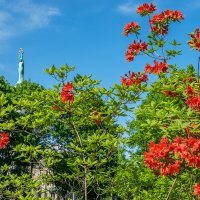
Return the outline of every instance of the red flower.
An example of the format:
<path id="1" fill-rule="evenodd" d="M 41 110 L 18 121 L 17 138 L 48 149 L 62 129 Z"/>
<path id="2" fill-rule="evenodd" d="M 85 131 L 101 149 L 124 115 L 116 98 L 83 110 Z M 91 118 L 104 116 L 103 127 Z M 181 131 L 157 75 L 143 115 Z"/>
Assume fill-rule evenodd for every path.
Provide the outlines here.
<path id="1" fill-rule="evenodd" d="M 151 31 L 155 33 L 156 35 L 160 34 L 164 36 L 165 35 L 168 33 L 168 26 L 151 26 Z"/>
<path id="2" fill-rule="evenodd" d="M 200 168 L 200 140 L 189 136 L 188 138 L 184 139 L 177 137 L 170 143 L 166 137 L 163 137 L 160 142 L 161 143 L 155 144 L 154 142 L 150 142 L 149 147 L 149 152 L 145 152 L 144 155 L 144 163 L 150 168 L 154 170 L 159 170 L 162 175 L 170 175 L 178 174 L 182 163 L 186 163 L 188 165 L 186 166 L 191 166 L 196 168 Z"/>
<path id="3" fill-rule="evenodd" d="M 135 56 L 142 51 L 142 52 L 146 50 L 147 50 L 148 46 L 148 44 L 144 42 L 141 41 L 141 40 L 138 42 L 137 43 L 134 39 L 134 42 L 131 44 L 130 44 L 126 53 L 126 59 L 128 62 L 133 61 Z"/>
<path id="4" fill-rule="evenodd" d="M 197 126 L 194 122 L 193 124 L 192 122 L 191 127 L 193 127 L 193 128 Z"/>
<path id="5" fill-rule="evenodd" d="M 149 147 L 149 152 L 145 152 L 144 154 L 145 158 L 144 159 L 144 163 L 152 169 L 155 170 L 159 170 L 161 175 L 169 175 L 171 176 L 175 174 L 178 174 L 180 170 L 180 166 L 182 162 L 183 161 L 177 160 L 176 160 L 172 157 L 174 154 L 173 149 L 169 141 L 166 137 L 163 137 L 160 142 L 161 143 L 155 144 L 154 142 L 150 142 Z"/>
<path id="6" fill-rule="evenodd" d="M 158 22 L 161 26 L 161 23 L 167 25 L 165 24 L 169 24 L 170 19 L 172 21 L 177 21 L 182 20 L 184 19 L 182 13 L 180 11 L 176 10 L 174 11 L 170 10 L 166 10 L 161 13 L 159 14 L 156 14 L 151 18 L 150 23 L 153 24 L 158 24 Z"/>
<path id="7" fill-rule="evenodd" d="M 73 84 L 70 82 L 68 82 L 68 83 L 64 85 L 62 90 L 66 91 L 70 91 L 73 90 Z"/>
<path id="8" fill-rule="evenodd" d="M 147 73 L 152 73 L 153 72 L 153 68 L 148 62 L 145 67 L 145 70 L 143 70 Z"/>
<path id="9" fill-rule="evenodd" d="M 190 128 L 186 127 L 185 129 L 184 127 L 185 132 L 190 136 Z"/>
<path id="10" fill-rule="evenodd" d="M 155 11 L 156 10 L 156 6 L 151 3 L 150 4 L 146 3 L 143 4 L 138 6 L 137 10 L 135 11 L 142 16 L 148 15 Z"/>
<path id="11" fill-rule="evenodd" d="M 169 91 L 163 91 L 163 92 L 166 96 L 173 97 L 177 96 L 179 94 L 177 92 Z"/>
<path id="12" fill-rule="evenodd" d="M 167 17 L 172 18 L 173 18 L 174 12 L 175 11 L 169 10 L 164 10 L 166 11 L 162 11 L 164 12 L 162 13 L 164 17 L 165 18 L 169 18 Z"/>
<path id="13" fill-rule="evenodd" d="M 186 90 L 186 94 L 189 95 L 195 94 L 194 93 L 194 91 L 191 85 L 188 85 Z"/>
<path id="14" fill-rule="evenodd" d="M 187 104 L 190 108 L 200 110 L 200 99 L 198 97 L 192 96 L 188 98 L 186 102 Z"/>
<path id="15" fill-rule="evenodd" d="M 138 32 L 141 28 L 137 22 L 130 22 L 132 23 L 127 23 L 124 28 L 124 35 L 127 36 L 128 36 L 129 33 L 133 33 L 138 34 Z"/>
<path id="16" fill-rule="evenodd" d="M 172 15 L 173 20 L 177 21 L 182 20 L 184 19 L 183 15 L 180 11 L 176 10 L 173 12 L 173 17 Z"/>
<path id="17" fill-rule="evenodd" d="M 196 183 L 194 187 L 194 193 L 192 194 L 196 195 L 200 195 L 200 184 Z"/>
<path id="18" fill-rule="evenodd" d="M 168 165 L 161 166 L 160 171 L 163 176 L 169 175 L 171 176 L 175 174 L 179 174 L 180 168 L 180 166 L 182 162 L 177 160 L 173 163 L 169 163 Z"/>
<path id="19" fill-rule="evenodd" d="M 126 53 L 126 60 L 129 62 L 133 61 L 135 56 L 132 51 L 128 50 Z"/>
<path id="20" fill-rule="evenodd" d="M 179 11 L 175 10 L 175 11 L 170 10 L 166 10 L 159 14 L 155 14 L 154 17 L 153 15 L 150 21 L 151 29 L 152 32 L 157 35 L 159 34 L 164 35 L 168 33 L 168 28 L 170 21 L 174 22 L 179 21 L 184 19 L 182 13 Z"/>
<path id="21" fill-rule="evenodd" d="M 139 79 L 141 82 L 145 82 L 149 79 L 148 78 L 147 74 L 143 74 L 143 76 L 138 77 L 138 81 Z"/>
<path id="22" fill-rule="evenodd" d="M 187 139 L 181 139 L 179 143 L 177 143 L 174 139 L 174 143 L 172 143 L 172 148 L 174 152 L 178 154 L 179 158 L 184 159 L 188 166 L 192 166 L 198 168 L 200 168 L 200 156 L 199 158 L 200 152 L 200 143 L 199 139 L 195 139 L 194 137 L 190 137 Z"/>
<path id="23" fill-rule="evenodd" d="M 168 68 L 168 64 L 165 62 L 160 62 L 160 63 L 155 60 L 154 61 L 154 66 L 151 66 L 148 62 L 145 67 L 145 72 L 147 73 L 160 74 L 161 72 L 164 73 L 166 72 Z"/>
<path id="24" fill-rule="evenodd" d="M 63 103 L 68 102 L 73 103 L 74 99 L 74 95 L 72 91 L 73 89 L 73 84 L 70 82 L 69 82 L 63 86 L 61 94 L 61 100 Z"/>
<path id="25" fill-rule="evenodd" d="M 164 19 L 165 21 L 165 17 L 164 13 L 160 13 L 162 14 L 156 14 L 153 16 L 152 17 L 150 21 L 151 24 L 163 23 Z"/>
<path id="26" fill-rule="evenodd" d="M 200 51 L 200 33 L 199 28 L 196 28 L 194 32 L 195 33 L 188 34 L 191 36 L 191 40 L 189 41 L 188 42 L 189 45 L 191 49 L 195 49 L 199 51 Z"/>
<path id="27" fill-rule="evenodd" d="M 130 73 L 130 70 L 128 74 L 125 74 L 124 78 L 123 76 L 121 80 L 122 85 L 127 86 L 131 86 L 135 84 L 136 85 L 138 85 L 142 82 L 146 82 L 148 79 L 147 75 L 145 74 L 142 75 L 139 71 L 136 75 L 134 72 Z"/>
<path id="28" fill-rule="evenodd" d="M 4 132 L 3 131 L 0 135 L 1 136 L 0 141 L 0 149 L 5 148 L 5 147 L 9 142 L 9 137 L 8 133 Z"/>
<path id="29" fill-rule="evenodd" d="M 195 81 L 196 80 L 192 77 L 188 77 L 184 79 L 183 80 L 184 83 L 188 81 L 189 82 L 191 83 Z"/>

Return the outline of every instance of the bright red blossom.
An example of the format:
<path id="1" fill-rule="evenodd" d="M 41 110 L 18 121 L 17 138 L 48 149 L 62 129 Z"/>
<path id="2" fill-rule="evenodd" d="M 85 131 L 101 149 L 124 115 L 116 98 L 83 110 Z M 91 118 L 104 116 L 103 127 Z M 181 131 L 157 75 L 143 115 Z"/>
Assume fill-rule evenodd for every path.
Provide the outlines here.
<path id="1" fill-rule="evenodd" d="M 129 33 L 133 33 L 138 34 L 138 32 L 141 28 L 137 22 L 129 22 L 131 23 L 127 23 L 124 28 L 124 35 L 127 36 L 128 36 Z"/>
<path id="2" fill-rule="evenodd" d="M 70 82 L 66 83 L 68 84 L 63 85 L 63 86 L 62 90 L 65 91 L 69 91 L 73 90 L 73 84 Z"/>
<path id="3" fill-rule="evenodd" d="M 143 4 L 138 6 L 138 7 L 136 11 L 136 12 L 142 16 L 148 15 L 152 13 L 156 10 L 156 6 L 154 4 L 150 3 L 151 4 L 145 3 Z"/>
<path id="4" fill-rule="evenodd" d="M 9 140 L 9 136 L 8 133 L 4 132 L 3 131 L 0 135 L 0 149 L 5 148 L 7 144 L 8 144 L 10 139 Z"/>
<path id="5" fill-rule="evenodd" d="M 193 128 L 197 126 L 194 122 L 193 124 L 192 122 L 191 127 L 193 127 Z"/>
<path id="6" fill-rule="evenodd" d="M 196 168 L 200 168 L 200 140 L 190 136 L 186 139 L 187 138 L 181 138 L 177 136 L 170 144 L 169 140 L 165 137 L 163 137 L 160 142 L 161 143 L 155 144 L 154 142 L 150 142 L 149 147 L 149 152 L 145 152 L 144 154 L 145 158 L 144 159 L 144 163 L 152 169 L 157 171 L 159 170 L 162 175 L 170 175 L 178 174 L 182 163 L 186 163 L 187 166 L 191 166 Z M 177 154 L 178 158 L 174 156 Z"/>
<path id="7" fill-rule="evenodd" d="M 141 40 L 138 42 L 137 43 L 134 39 L 134 42 L 131 44 L 130 44 L 126 53 L 126 60 L 129 62 L 133 61 L 135 56 L 141 52 L 142 52 L 148 49 L 148 44 L 144 42 L 141 41 Z"/>
<path id="8" fill-rule="evenodd" d="M 148 78 L 146 74 L 141 74 L 139 71 L 137 74 L 133 72 L 131 73 L 130 74 L 130 70 L 128 74 L 125 74 L 124 78 L 123 76 L 121 80 L 122 85 L 127 86 L 131 86 L 135 84 L 135 85 L 139 85 L 141 82 L 145 82 L 149 79 Z"/>
<path id="9" fill-rule="evenodd" d="M 194 192 L 193 193 L 194 195 L 198 195 L 199 197 L 200 193 L 200 184 L 198 183 L 196 183 L 194 187 Z"/>
<path id="10" fill-rule="evenodd" d="M 73 103 L 74 99 L 74 93 L 72 92 L 73 88 L 73 84 L 70 82 L 69 82 L 63 86 L 61 94 L 61 100 L 63 103 L 68 102 Z"/>
<path id="11" fill-rule="evenodd" d="M 178 93 L 173 91 L 167 90 L 169 91 L 165 90 L 167 91 L 163 91 L 164 94 L 169 97 L 174 97 L 178 96 Z"/>
<path id="12" fill-rule="evenodd" d="M 194 109 L 200 111 L 200 98 L 199 98 L 195 96 L 190 96 L 187 100 L 186 102 L 188 106 L 192 109 Z"/>
<path id="13" fill-rule="evenodd" d="M 195 49 L 199 51 L 200 51 L 200 33 L 199 28 L 196 28 L 194 32 L 195 33 L 191 33 L 189 34 L 191 38 L 191 39 L 192 40 L 188 41 L 188 43 L 191 49 Z"/>
<path id="14" fill-rule="evenodd" d="M 185 131 L 188 135 L 189 137 L 190 135 L 190 128 L 187 127 L 183 129 L 185 130 Z"/>
<path id="15" fill-rule="evenodd" d="M 160 23 L 164 24 L 168 24 L 170 20 L 173 21 L 179 21 L 184 19 L 184 18 L 181 12 L 177 10 L 174 11 L 170 10 L 167 10 L 163 11 L 163 12 L 159 14 L 155 14 L 154 17 L 153 15 L 150 21 L 151 24 L 159 24 L 157 23 L 161 24 Z"/>
<path id="16" fill-rule="evenodd" d="M 150 21 L 151 29 L 151 31 L 155 33 L 157 35 L 159 34 L 164 35 L 168 33 L 168 28 L 170 21 L 174 22 L 179 21 L 184 19 L 182 13 L 180 11 L 176 10 L 174 11 L 170 10 L 166 10 L 159 14 L 155 14 L 154 17 L 153 15 Z"/>
<path id="17" fill-rule="evenodd" d="M 187 81 L 191 83 L 195 81 L 196 80 L 192 77 L 188 77 L 184 79 L 183 78 L 183 82 L 187 82 Z"/>
<path id="18" fill-rule="evenodd" d="M 145 152 L 144 154 L 145 158 L 144 157 L 144 162 L 148 167 L 152 169 L 160 172 L 160 174 L 165 175 L 169 175 L 171 176 L 179 173 L 181 163 L 183 163 L 179 160 L 176 160 L 171 156 L 175 154 L 172 151 L 171 146 L 169 140 L 165 137 L 163 137 L 158 145 L 153 142 L 150 142 L 149 147 L 149 152 Z"/>
<path id="19" fill-rule="evenodd" d="M 151 26 L 151 31 L 155 33 L 157 34 L 155 35 L 159 34 L 163 35 L 163 36 L 167 34 L 168 32 L 168 26 Z"/>
<path id="20" fill-rule="evenodd" d="M 168 64 L 165 62 L 160 62 L 160 63 L 155 60 L 154 61 L 154 66 L 151 66 L 148 62 L 145 67 L 145 72 L 147 73 L 160 74 L 161 72 L 164 73 L 166 72 L 168 68 Z"/>
<path id="21" fill-rule="evenodd" d="M 187 95 L 191 95 L 194 94 L 194 90 L 191 85 L 188 85 L 186 89 L 186 93 Z"/>
<path id="22" fill-rule="evenodd" d="M 179 11 L 177 10 L 176 9 L 173 13 L 172 20 L 179 21 L 180 20 L 184 20 L 183 14 Z"/>
<path id="23" fill-rule="evenodd" d="M 187 96 L 186 104 L 192 109 L 195 110 L 200 114 L 200 85 L 198 85 L 199 89 L 197 91 L 190 85 L 188 85 L 186 89 L 186 92 L 185 92 Z"/>
<path id="24" fill-rule="evenodd" d="M 150 21 L 151 24 L 163 23 L 165 19 L 165 15 L 162 13 L 160 14 L 156 14 L 153 16 L 152 17 Z"/>

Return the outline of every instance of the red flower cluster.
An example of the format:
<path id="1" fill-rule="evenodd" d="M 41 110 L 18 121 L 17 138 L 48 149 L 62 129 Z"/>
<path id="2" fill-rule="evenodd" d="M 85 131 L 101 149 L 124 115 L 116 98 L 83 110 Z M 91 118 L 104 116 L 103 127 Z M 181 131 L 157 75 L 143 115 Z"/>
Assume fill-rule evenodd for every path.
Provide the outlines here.
<path id="1" fill-rule="evenodd" d="M 185 130 L 185 131 L 188 135 L 189 137 L 190 135 L 190 128 L 187 127 L 183 129 Z"/>
<path id="2" fill-rule="evenodd" d="M 199 197 L 200 193 L 200 184 L 196 183 L 198 184 L 195 184 L 194 189 L 193 195 L 194 193 L 194 195 L 198 195 Z"/>
<path id="3" fill-rule="evenodd" d="M 191 83 L 195 81 L 196 80 L 192 77 L 188 77 L 186 78 L 183 79 L 184 84 L 186 82 L 190 82 Z"/>
<path id="4" fill-rule="evenodd" d="M 134 39 L 134 42 L 131 44 L 130 44 L 126 53 L 126 60 L 129 62 L 133 61 L 135 56 L 139 53 L 143 51 L 147 50 L 148 46 L 148 44 L 144 42 L 141 41 L 141 40 L 138 42 L 137 43 Z"/>
<path id="5" fill-rule="evenodd" d="M 165 73 L 166 72 L 168 68 L 168 64 L 165 62 L 160 62 L 160 63 L 155 60 L 154 61 L 154 66 L 151 66 L 148 62 L 145 67 L 145 72 L 147 73 L 160 74 L 161 72 Z"/>
<path id="6" fill-rule="evenodd" d="M 179 21 L 184 19 L 182 13 L 180 11 L 176 10 L 174 11 L 170 10 L 166 10 L 159 14 L 154 15 L 151 19 L 150 21 L 151 27 L 151 31 L 155 33 L 155 34 L 159 34 L 164 35 L 168 33 L 168 28 L 170 21 L 174 22 Z"/>
<path id="7" fill-rule="evenodd" d="M 133 84 L 138 85 L 142 82 L 146 82 L 148 79 L 147 75 L 145 74 L 142 75 L 139 71 L 137 74 L 133 72 L 131 73 L 130 74 L 130 70 L 128 74 L 125 74 L 125 77 L 120 77 L 122 78 L 121 81 L 122 85 L 127 86 L 132 86 Z"/>
<path id="8" fill-rule="evenodd" d="M 183 139 L 179 137 L 177 137 L 175 138 L 173 143 L 171 143 L 171 146 L 174 152 L 177 153 L 178 157 L 186 162 L 188 166 L 192 166 L 198 168 L 200 168 L 200 140 L 190 136 L 186 139 Z"/>
<path id="9" fill-rule="evenodd" d="M 188 97 L 187 101 L 186 102 L 186 103 L 190 108 L 198 111 L 199 113 L 200 109 L 200 96 L 199 92 L 197 92 L 193 89 L 191 85 L 188 85 L 186 89 L 186 94 Z"/>
<path id="10" fill-rule="evenodd" d="M 187 95 L 191 95 L 194 94 L 194 90 L 191 85 L 188 85 L 186 89 L 186 93 Z"/>
<path id="11" fill-rule="evenodd" d="M 180 170 L 181 161 L 177 160 L 174 159 L 171 154 L 171 146 L 167 138 L 165 137 L 163 137 L 158 145 L 153 142 L 150 142 L 149 147 L 149 152 L 145 152 L 144 155 L 145 156 L 144 163 L 150 168 L 157 171 L 157 174 L 159 170 L 162 175 L 171 175 L 178 174 Z"/>
<path id="12" fill-rule="evenodd" d="M 165 35 L 168 33 L 168 26 L 167 25 L 157 26 L 153 26 L 152 24 L 151 29 L 151 31 L 155 33 L 156 35 L 160 34 L 164 36 Z"/>
<path id="13" fill-rule="evenodd" d="M 152 13 L 156 10 L 156 6 L 154 4 L 150 3 L 151 4 L 145 3 L 143 4 L 138 6 L 137 10 L 135 11 L 142 16 L 144 16 L 148 15 Z"/>
<path id="14" fill-rule="evenodd" d="M 189 41 L 188 42 L 189 45 L 191 49 L 195 49 L 199 51 L 200 51 L 200 33 L 199 28 L 196 28 L 194 32 L 195 33 L 190 33 L 189 35 L 191 36 L 191 40 Z"/>
<path id="15" fill-rule="evenodd" d="M 132 23 L 127 23 L 124 28 L 124 35 L 127 36 L 128 36 L 129 32 L 130 33 L 140 34 L 138 32 L 141 28 L 137 22 L 130 22 Z"/>
<path id="16" fill-rule="evenodd" d="M 186 162 L 188 166 L 192 166 L 198 168 L 200 168 L 200 142 L 199 140 L 192 137 L 190 137 L 187 139 L 183 139 L 177 136 L 171 144 L 168 139 L 165 137 L 162 138 L 159 144 L 154 144 L 156 143 L 152 142 L 149 144 L 149 152 L 145 152 L 144 155 L 145 156 L 144 163 L 154 170 L 159 170 L 162 175 L 169 175 L 171 176 L 179 173 L 181 163 Z M 178 159 L 175 158 L 175 155 L 178 155 Z"/>
<path id="17" fill-rule="evenodd" d="M 200 111 L 200 98 L 195 96 L 192 96 L 188 98 L 186 102 L 188 106 L 192 109 L 199 111 Z"/>
<path id="18" fill-rule="evenodd" d="M 155 170 L 159 171 L 163 175 L 170 175 L 178 174 L 180 170 L 180 166 L 183 162 L 184 161 L 188 166 L 192 166 L 198 168 L 200 168 L 200 140 L 193 138 L 195 137 L 190 137 L 187 139 L 183 139 L 177 136 L 174 140 L 174 141 L 170 143 L 168 139 L 165 136 L 161 139 L 160 143 L 156 144 L 152 141 L 149 145 L 149 152 L 145 152 L 144 155 L 145 156 L 144 163 L 152 169 Z M 178 159 L 174 156 L 177 155 Z"/>
<path id="19" fill-rule="evenodd" d="M 61 99 L 63 103 L 68 102 L 69 102 L 73 103 L 74 99 L 74 93 L 72 92 L 73 88 L 73 84 L 70 82 L 69 82 L 63 86 L 62 89 L 61 95 Z"/>
<path id="20" fill-rule="evenodd" d="M 0 137 L 0 149 L 7 147 L 6 146 L 9 142 L 9 137 L 8 133 L 4 132 L 3 131 L 0 135 L 1 139 Z"/>
<path id="21" fill-rule="evenodd" d="M 169 97 L 174 97 L 178 96 L 178 93 L 173 91 L 167 90 L 166 90 L 162 92 L 164 93 L 164 94 Z"/>

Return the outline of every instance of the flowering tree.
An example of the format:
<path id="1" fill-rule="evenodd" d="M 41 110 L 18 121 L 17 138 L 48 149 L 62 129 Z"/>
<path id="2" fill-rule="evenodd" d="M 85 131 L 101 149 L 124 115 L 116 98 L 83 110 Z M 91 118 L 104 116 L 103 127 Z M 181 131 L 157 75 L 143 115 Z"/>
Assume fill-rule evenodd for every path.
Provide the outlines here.
<path id="1" fill-rule="evenodd" d="M 175 40 L 168 42 L 167 37 L 171 24 L 184 20 L 183 14 L 177 10 L 166 10 L 158 14 L 154 14 L 158 8 L 153 4 L 144 3 L 137 8 L 137 14 L 147 18 L 150 29 L 150 33 L 145 40 L 140 39 L 141 26 L 136 22 L 131 22 L 124 26 L 124 36 L 136 35 L 136 39 L 128 47 L 126 54 L 126 60 L 131 63 L 139 55 L 147 56 L 153 59 L 152 63 L 146 63 L 142 72 L 129 72 L 121 77 L 121 84 L 115 84 L 112 88 L 108 89 L 99 86 L 99 81 L 93 79 L 89 76 L 76 75 L 72 80 L 68 80 L 68 74 L 75 69 L 67 65 L 57 68 L 53 66 L 45 71 L 59 82 L 53 89 L 48 89 L 26 81 L 16 87 L 12 87 L 4 80 L 0 78 L 0 183 L 0 199 L 53 199 L 48 197 L 43 198 L 40 194 L 55 193 L 61 197 L 70 197 L 73 193 L 79 199 L 109 199 L 113 198 L 130 199 L 198 199 L 200 194 L 200 142 L 199 138 L 200 90 L 199 76 L 191 65 L 184 70 L 170 64 L 170 59 L 180 54 L 179 43 Z M 122 135 L 128 131 L 119 124 L 118 117 L 128 116 L 130 112 L 134 114 L 135 119 L 129 123 L 129 132 L 130 136 L 126 141 L 124 151 L 122 151 L 123 143 Z M 190 38 L 188 42 L 192 50 L 200 51 L 200 33 L 197 27 L 194 32 L 189 34 Z M 135 152 L 131 154 L 131 159 L 126 159 L 127 145 Z M 157 75 L 155 83 L 148 83 L 151 75 Z M 133 110 L 133 105 L 140 100 L 142 104 Z M 40 169 L 41 174 L 35 176 L 35 169 Z"/>
<path id="2" fill-rule="evenodd" d="M 128 23 L 124 28 L 124 35 L 128 36 L 135 33 L 137 40 L 130 44 L 126 53 L 126 59 L 129 63 L 134 60 L 137 55 L 145 55 L 154 59 L 154 65 L 147 63 L 142 74 L 146 82 L 148 79 L 147 75 L 152 74 L 159 75 L 156 82 L 145 88 L 141 86 L 142 81 L 135 81 L 135 76 L 131 75 L 125 79 L 123 76 L 121 81 L 125 88 L 129 88 L 136 84 L 141 92 L 147 91 L 147 97 L 139 108 L 135 111 L 136 121 L 131 122 L 131 126 L 134 131 L 129 142 L 133 141 L 134 146 L 142 153 L 144 153 L 144 162 L 150 169 L 154 170 L 155 175 L 160 176 L 168 176 L 174 178 L 173 183 L 169 191 L 166 195 L 166 199 L 169 199 L 176 182 L 178 175 L 192 173 L 190 180 L 190 188 L 193 187 L 193 191 L 190 190 L 189 196 L 200 195 L 200 188 L 198 171 L 200 167 L 199 113 L 199 77 L 195 76 L 195 72 L 191 65 L 186 71 L 177 69 L 177 67 L 169 64 L 171 58 L 180 54 L 181 50 L 172 49 L 179 45 L 176 40 L 169 42 L 166 39 L 171 23 L 182 21 L 184 18 L 182 13 L 177 10 L 165 10 L 158 14 L 153 14 L 156 10 L 156 5 L 146 3 L 141 5 L 137 9 L 137 13 L 143 17 L 147 17 L 150 28 L 150 33 L 147 38 L 147 42 L 138 39 L 141 26 L 136 22 Z M 192 38 L 188 43 L 191 49 L 199 50 L 200 35 L 198 27 L 194 33 L 189 34 Z"/>

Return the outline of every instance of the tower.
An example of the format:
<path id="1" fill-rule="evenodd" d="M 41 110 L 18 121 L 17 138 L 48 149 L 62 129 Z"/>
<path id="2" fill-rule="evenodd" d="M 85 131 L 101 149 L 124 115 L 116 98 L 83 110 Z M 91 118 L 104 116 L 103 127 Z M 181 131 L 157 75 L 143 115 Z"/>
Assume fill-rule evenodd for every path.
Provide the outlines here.
<path id="1" fill-rule="evenodd" d="M 24 52 L 22 48 L 20 48 L 18 54 L 19 63 L 18 66 L 18 76 L 19 74 L 17 84 L 19 84 L 23 82 L 24 80 L 24 65 L 23 54 Z"/>

